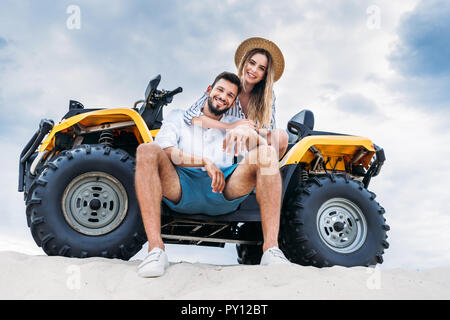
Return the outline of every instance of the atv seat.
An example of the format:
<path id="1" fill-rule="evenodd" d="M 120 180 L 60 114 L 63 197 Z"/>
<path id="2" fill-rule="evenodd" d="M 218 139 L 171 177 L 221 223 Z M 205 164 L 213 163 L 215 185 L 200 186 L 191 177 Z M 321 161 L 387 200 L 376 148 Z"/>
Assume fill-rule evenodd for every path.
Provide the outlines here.
<path id="1" fill-rule="evenodd" d="M 337 133 L 321 131 L 313 131 L 314 125 L 314 117 L 313 113 L 309 110 L 303 110 L 297 114 L 289 121 L 287 126 L 288 134 L 290 134 L 290 142 L 291 142 L 288 146 L 288 150 L 297 142 L 303 138 L 307 136 L 318 135 L 331 135 L 348 136 L 348 134 Z"/>
<path id="2" fill-rule="evenodd" d="M 256 200 L 256 194 L 251 193 L 240 205 L 236 211 L 229 213 L 221 215 L 208 215 L 203 213 L 195 214 L 189 214 L 176 212 L 172 210 L 166 205 L 162 202 L 163 206 L 162 215 L 180 219 L 210 222 L 257 222 L 261 221 L 259 206 Z"/>

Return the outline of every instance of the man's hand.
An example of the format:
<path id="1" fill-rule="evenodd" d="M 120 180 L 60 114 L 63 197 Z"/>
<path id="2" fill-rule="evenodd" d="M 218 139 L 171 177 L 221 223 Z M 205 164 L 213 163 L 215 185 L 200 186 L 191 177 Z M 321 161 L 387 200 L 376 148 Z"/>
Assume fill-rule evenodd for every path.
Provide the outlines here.
<path id="1" fill-rule="evenodd" d="M 244 125 L 245 126 L 239 126 L 232 130 L 228 130 L 225 138 L 223 141 L 223 150 L 231 155 L 234 145 L 235 149 L 234 155 L 236 156 L 240 153 L 246 150 L 250 150 L 259 145 L 267 145 L 267 141 L 262 137 L 254 130 L 249 127 Z"/>
<path id="2" fill-rule="evenodd" d="M 214 164 L 211 160 L 204 158 L 203 163 L 204 163 L 204 167 L 209 176 L 212 180 L 211 186 L 214 193 L 218 192 L 222 193 L 225 187 L 225 180 L 223 172 Z"/>

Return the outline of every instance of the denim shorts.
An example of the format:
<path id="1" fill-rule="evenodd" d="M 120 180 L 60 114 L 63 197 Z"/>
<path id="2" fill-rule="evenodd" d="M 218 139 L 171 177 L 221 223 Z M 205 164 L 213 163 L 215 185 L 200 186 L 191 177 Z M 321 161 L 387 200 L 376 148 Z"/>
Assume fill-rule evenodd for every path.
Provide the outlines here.
<path id="1" fill-rule="evenodd" d="M 175 168 L 178 174 L 182 191 L 182 195 L 180 201 L 176 204 L 164 197 L 162 199 L 167 206 L 175 212 L 193 214 L 220 215 L 230 213 L 236 210 L 243 201 L 247 198 L 248 194 L 232 200 L 227 200 L 221 192 L 213 193 L 211 185 L 212 181 L 206 171 L 197 168 L 181 167 L 176 166 Z M 235 163 L 234 165 L 220 169 L 222 170 L 225 180 L 233 173 L 237 166 Z"/>

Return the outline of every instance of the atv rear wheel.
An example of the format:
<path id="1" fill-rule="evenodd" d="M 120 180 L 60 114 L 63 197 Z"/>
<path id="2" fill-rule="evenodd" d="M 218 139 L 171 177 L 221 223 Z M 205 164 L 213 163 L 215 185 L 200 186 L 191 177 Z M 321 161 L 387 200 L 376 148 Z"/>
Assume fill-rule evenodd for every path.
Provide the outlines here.
<path id="1" fill-rule="evenodd" d="M 146 239 L 134 188 L 134 159 L 127 153 L 119 149 L 115 149 L 102 145 L 83 145 L 71 150 L 62 152 L 57 158 L 47 164 L 45 168 L 36 180 L 36 185 L 26 207 L 31 214 L 31 229 L 33 236 L 38 238 L 37 244 L 41 246 L 47 255 L 58 255 L 83 258 L 99 256 L 109 258 L 117 258 L 128 260 L 140 250 Z"/>
<path id="2" fill-rule="evenodd" d="M 328 176 L 312 177 L 297 188 L 288 201 L 281 220 L 280 233 L 282 247 L 287 257 L 292 261 L 299 264 L 323 267 L 337 265 L 350 267 L 355 266 L 368 266 L 383 262 L 382 255 L 389 246 L 386 233 L 390 229 L 382 215 L 385 211 L 375 200 L 375 194 L 365 189 L 363 184 L 358 181 L 350 179 L 347 175 L 326 175 Z"/>

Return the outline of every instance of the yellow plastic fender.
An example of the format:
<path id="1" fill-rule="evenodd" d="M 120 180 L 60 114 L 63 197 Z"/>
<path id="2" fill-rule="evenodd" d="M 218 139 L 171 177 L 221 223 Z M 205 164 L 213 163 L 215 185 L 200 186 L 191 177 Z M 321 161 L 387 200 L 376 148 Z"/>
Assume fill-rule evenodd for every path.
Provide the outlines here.
<path id="1" fill-rule="evenodd" d="M 54 126 L 52 130 L 48 135 L 39 148 L 39 152 L 42 152 L 46 150 L 50 150 L 54 149 L 55 135 L 58 132 L 65 132 L 76 124 L 80 124 L 84 127 L 102 126 L 106 129 L 108 129 L 110 125 L 122 122 L 133 122 L 135 123 L 130 125 L 131 129 L 134 133 L 139 143 L 153 142 L 153 138 L 159 130 L 154 130 L 150 131 L 139 113 L 132 109 L 126 108 L 118 108 L 116 109 L 105 109 L 82 113 L 63 120 L 58 124 Z"/>
<path id="2" fill-rule="evenodd" d="M 291 164 L 306 163 L 310 164 L 319 154 L 323 157 L 326 164 L 326 169 L 344 171 L 346 171 L 346 164 L 351 163 L 354 165 L 362 164 L 365 168 L 368 168 L 375 151 L 372 141 L 366 138 L 357 136 L 319 135 L 315 136 L 309 136 L 304 138 L 298 142 L 287 152 L 280 162 L 280 167 Z M 316 150 L 320 153 L 315 153 Z"/>

